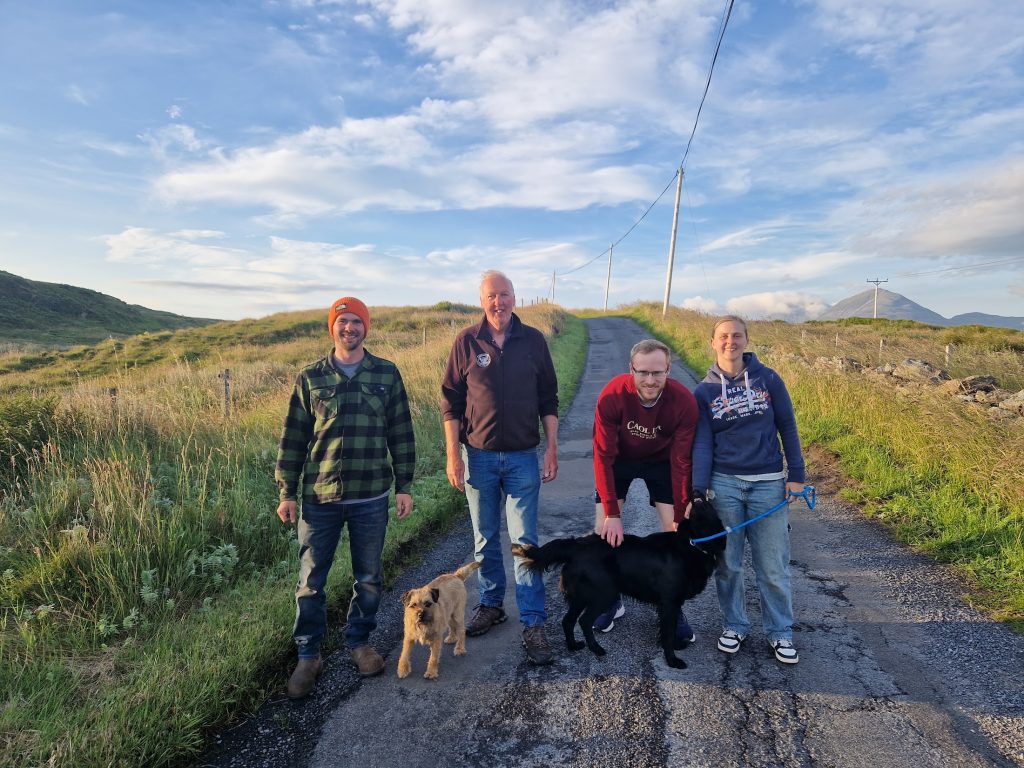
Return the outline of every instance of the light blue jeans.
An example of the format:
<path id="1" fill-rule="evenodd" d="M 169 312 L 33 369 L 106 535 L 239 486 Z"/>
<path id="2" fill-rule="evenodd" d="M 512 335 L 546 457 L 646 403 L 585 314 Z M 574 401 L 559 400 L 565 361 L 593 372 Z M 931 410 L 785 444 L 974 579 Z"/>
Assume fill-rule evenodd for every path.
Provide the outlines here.
<path id="1" fill-rule="evenodd" d="M 296 617 L 293 634 L 300 659 L 312 659 L 319 655 L 327 621 L 325 585 L 343 529 L 347 523 L 354 583 L 344 635 L 346 646 L 351 649 L 367 643 L 370 634 L 376 626 L 376 613 L 381 599 L 382 579 L 382 553 L 388 521 L 389 496 L 365 502 L 319 504 L 303 500 L 298 527 L 300 570 L 296 591 Z"/>
<path id="2" fill-rule="evenodd" d="M 789 505 L 727 536 L 726 550 L 716 569 L 715 580 L 724 627 L 746 637 L 751 627 L 746 613 L 743 568 L 744 545 L 749 542 L 760 600 L 763 628 L 768 640 L 792 639 L 793 610 L 790 569 Z M 773 507 L 785 498 L 785 480 L 745 481 L 731 475 L 713 473 L 711 481 L 714 507 L 724 525 L 733 528 Z"/>
<path id="3" fill-rule="evenodd" d="M 500 534 L 501 514 L 504 507 L 511 544 L 538 545 L 537 525 L 540 482 L 540 467 L 536 449 L 506 452 L 482 450 L 463 445 L 463 458 L 466 466 L 465 487 L 475 536 L 475 559 L 482 564 L 478 572 L 481 604 L 495 607 L 502 606 L 506 583 Z M 525 568 L 520 557 L 514 557 L 515 593 L 522 624 L 526 627 L 544 624 L 546 620 L 544 583 L 541 576 Z"/>

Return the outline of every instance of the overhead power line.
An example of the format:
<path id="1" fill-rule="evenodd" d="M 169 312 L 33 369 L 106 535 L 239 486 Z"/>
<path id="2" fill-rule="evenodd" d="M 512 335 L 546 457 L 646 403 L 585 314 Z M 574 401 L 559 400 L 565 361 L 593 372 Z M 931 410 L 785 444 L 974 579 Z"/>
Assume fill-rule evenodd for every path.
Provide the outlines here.
<path id="1" fill-rule="evenodd" d="M 715 50 L 708 73 L 705 86 L 695 119 L 693 128 L 684 153 L 680 166 L 684 165 L 693 139 L 696 131 L 701 111 L 709 89 L 712 76 L 731 13 L 734 0 L 729 0 L 720 28 Z"/>
<path id="2" fill-rule="evenodd" d="M 588 266 L 606 255 L 630 235 L 639 225 L 672 186 L 683 169 L 685 161 L 696 132 L 702 109 L 708 93 L 715 65 L 734 4 L 734 0 L 728 0 L 720 26 L 715 49 L 708 72 L 703 92 L 694 121 L 693 127 L 681 160 L 676 171 L 661 192 L 629 229 L 606 249 L 588 261 L 574 268 L 556 274 L 560 276 L 571 274 Z"/>
<path id="3" fill-rule="evenodd" d="M 933 275 L 937 274 L 978 269 L 984 267 L 1000 265 L 1014 262 L 1024 260 L 1024 255 L 1021 255 L 993 261 L 943 268 L 932 270 L 915 272 L 901 273 L 894 276 L 899 277 L 912 277 Z"/>

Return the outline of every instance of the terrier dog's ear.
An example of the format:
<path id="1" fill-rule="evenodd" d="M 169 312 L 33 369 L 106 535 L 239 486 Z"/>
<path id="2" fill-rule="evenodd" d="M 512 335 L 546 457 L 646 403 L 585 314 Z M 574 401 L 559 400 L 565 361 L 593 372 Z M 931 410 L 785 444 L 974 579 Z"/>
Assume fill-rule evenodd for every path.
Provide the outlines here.
<path id="1" fill-rule="evenodd" d="M 440 592 L 438 588 L 432 588 L 431 591 L 432 598 L 435 603 L 437 603 L 439 599 Z"/>
<path id="2" fill-rule="evenodd" d="M 412 590 L 408 590 L 401 596 L 401 600 L 404 606 L 408 606 L 410 601 L 412 597 Z"/>

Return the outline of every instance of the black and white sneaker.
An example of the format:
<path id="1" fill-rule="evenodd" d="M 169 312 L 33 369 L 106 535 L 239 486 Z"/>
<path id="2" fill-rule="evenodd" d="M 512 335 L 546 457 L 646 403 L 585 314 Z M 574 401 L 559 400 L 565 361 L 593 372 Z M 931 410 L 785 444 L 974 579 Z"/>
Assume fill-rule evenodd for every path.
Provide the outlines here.
<path id="1" fill-rule="evenodd" d="M 734 631 L 729 629 L 724 629 L 717 642 L 717 647 L 720 651 L 731 654 L 737 653 L 745 637 Z"/>
<path id="2" fill-rule="evenodd" d="M 594 621 L 593 628 L 605 634 L 614 628 L 614 620 L 622 618 L 625 614 L 625 610 L 621 598 L 619 598 L 614 606 L 608 611 L 599 615 Z"/>
<path id="3" fill-rule="evenodd" d="M 787 664 L 796 664 L 799 660 L 798 654 L 791 640 L 787 639 L 777 639 L 769 642 L 774 651 L 776 659 L 782 663 Z"/>

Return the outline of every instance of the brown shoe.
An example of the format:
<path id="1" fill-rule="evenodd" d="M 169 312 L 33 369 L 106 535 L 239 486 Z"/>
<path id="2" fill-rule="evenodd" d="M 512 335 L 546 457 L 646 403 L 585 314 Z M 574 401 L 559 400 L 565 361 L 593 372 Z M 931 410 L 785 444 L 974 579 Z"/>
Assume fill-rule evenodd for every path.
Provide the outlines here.
<path id="1" fill-rule="evenodd" d="M 322 671 L 322 661 L 319 656 L 314 659 L 300 659 L 287 684 L 287 696 L 292 699 L 300 699 L 309 695 Z"/>
<path id="2" fill-rule="evenodd" d="M 522 635 L 523 641 L 529 663 L 536 665 L 547 665 L 553 663 L 553 653 L 547 639 L 544 624 L 524 628 Z"/>
<path id="3" fill-rule="evenodd" d="M 481 604 L 477 605 L 473 616 L 465 626 L 467 636 L 476 636 L 484 634 L 494 625 L 504 622 L 507 617 L 503 609 L 499 606 L 491 606 Z"/>
<path id="4" fill-rule="evenodd" d="M 368 644 L 364 644 L 351 650 L 351 657 L 360 675 L 364 677 L 368 677 L 376 675 L 382 672 L 385 665 L 384 660 L 376 650 Z"/>

